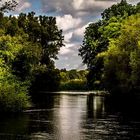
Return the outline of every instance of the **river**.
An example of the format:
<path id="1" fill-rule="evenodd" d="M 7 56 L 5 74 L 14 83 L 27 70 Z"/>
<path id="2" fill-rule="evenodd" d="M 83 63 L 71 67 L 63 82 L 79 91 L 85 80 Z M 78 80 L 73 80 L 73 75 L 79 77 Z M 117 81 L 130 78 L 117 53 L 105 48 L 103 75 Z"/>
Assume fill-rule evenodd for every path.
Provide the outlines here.
<path id="1" fill-rule="evenodd" d="M 117 109 L 115 104 L 111 103 L 103 96 L 97 96 L 84 93 L 75 93 L 77 94 L 71 93 L 64 93 L 62 94 L 46 94 L 39 102 L 35 102 L 34 108 L 25 111 L 21 114 L 11 115 L 0 115 L 0 140 L 129 140 L 140 139 L 140 124 L 139 107 L 130 105 L 131 103 L 127 107 L 127 109 L 122 109 L 121 104 Z"/>

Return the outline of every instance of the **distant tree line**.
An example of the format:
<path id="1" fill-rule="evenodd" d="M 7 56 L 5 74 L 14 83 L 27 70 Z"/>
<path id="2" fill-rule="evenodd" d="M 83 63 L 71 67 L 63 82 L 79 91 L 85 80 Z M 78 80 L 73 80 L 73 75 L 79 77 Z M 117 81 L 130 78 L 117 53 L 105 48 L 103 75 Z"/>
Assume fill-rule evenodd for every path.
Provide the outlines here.
<path id="1" fill-rule="evenodd" d="M 60 83 L 59 90 L 88 90 L 87 85 L 87 81 L 86 79 L 88 72 L 87 70 L 78 70 L 74 69 L 70 70 L 62 69 L 60 71 L 61 82 Z"/>

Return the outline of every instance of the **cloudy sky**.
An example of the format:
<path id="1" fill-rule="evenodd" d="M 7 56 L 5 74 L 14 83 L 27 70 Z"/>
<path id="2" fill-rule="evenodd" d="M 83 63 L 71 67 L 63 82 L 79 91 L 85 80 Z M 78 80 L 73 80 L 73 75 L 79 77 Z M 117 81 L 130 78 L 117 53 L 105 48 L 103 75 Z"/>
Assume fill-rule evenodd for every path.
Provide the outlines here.
<path id="1" fill-rule="evenodd" d="M 80 57 L 79 55 L 78 57 L 78 49 L 82 43 L 83 35 L 85 30 L 85 26 L 86 28 L 90 22 L 94 22 L 100 19 L 100 13 L 105 9 L 118 2 L 120 2 L 120 0 L 16 0 L 19 2 L 18 6 L 16 10 L 13 14 L 17 14 L 21 12 L 26 12 L 35 11 L 37 15 L 38 14 L 41 14 L 49 16 L 56 16 L 58 27 L 63 30 L 63 34 L 65 37 L 64 44 L 65 42 L 65 47 L 61 48 L 61 49 L 58 56 L 59 58 L 60 59 L 56 61 L 56 67 L 61 68 L 74 69 L 83 68 L 82 61 Z M 139 2 L 140 2 L 140 0 L 128 0 L 129 3 L 135 4 Z"/>

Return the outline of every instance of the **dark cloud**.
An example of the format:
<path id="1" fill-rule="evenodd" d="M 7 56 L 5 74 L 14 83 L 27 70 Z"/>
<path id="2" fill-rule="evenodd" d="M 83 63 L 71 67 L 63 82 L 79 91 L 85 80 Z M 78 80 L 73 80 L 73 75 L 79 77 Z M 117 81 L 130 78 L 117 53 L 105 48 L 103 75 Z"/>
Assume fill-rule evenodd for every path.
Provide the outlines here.
<path id="1" fill-rule="evenodd" d="M 98 0 L 100 1 L 90 0 L 85 0 L 87 1 L 83 0 L 42 0 L 42 8 L 43 12 L 48 13 L 53 13 L 62 14 L 66 15 L 64 14 L 69 14 L 75 17 L 75 16 L 84 15 L 82 16 L 87 15 L 90 13 L 96 13 L 101 12 L 101 11 L 114 3 L 114 1 L 106 0 L 108 1 Z"/>
<path id="2" fill-rule="evenodd" d="M 60 14 L 61 13 L 65 14 L 69 14 L 72 9 L 71 10 L 72 5 L 71 7 L 71 1 L 69 0 L 42 0 L 42 8 L 43 12 L 48 13 L 56 13 Z"/>
<path id="3" fill-rule="evenodd" d="M 121 1 L 122 0 L 41 0 L 42 4 L 42 11 L 45 13 L 54 13 L 60 15 L 60 14 L 62 15 L 69 14 L 73 16 L 73 17 L 78 16 L 82 16 L 83 14 L 83 16 L 91 14 L 95 14 L 94 15 L 99 13 L 100 12 L 101 12 L 108 7 L 112 6 L 111 5 Z M 128 2 L 135 3 L 139 2 L 139 0 L 127 0 Z"/>

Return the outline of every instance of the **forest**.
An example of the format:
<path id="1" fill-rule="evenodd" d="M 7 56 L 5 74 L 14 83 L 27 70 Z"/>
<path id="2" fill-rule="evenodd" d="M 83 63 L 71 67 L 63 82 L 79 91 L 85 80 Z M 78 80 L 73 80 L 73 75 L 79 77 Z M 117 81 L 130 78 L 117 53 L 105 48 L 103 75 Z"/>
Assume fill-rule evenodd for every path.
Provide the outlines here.
<path id="1" fill-rule="evenodd" d="M 140 70 L 139 72 L 140 64 L 140 3 L 133 5 L 129 4 L 124 0 L 119 3 L 114 5 L 107 9 L 101 14 L 102 18 L 96 22 L 90 23 L 85 32 L 83 42 L 79 50 L 79 54 L 82 58 L 84 64 L 86 64 L 88 69 L 79 71 L 75 70 L 66 71 L 66 69 L 60 70 L 55 67 L 55 62 L 60 48 L 64 46 L 64 37 L 61 30 L 58 28 L 55 17 L 51 17 L 39 15 L 36 15 L 35 12 L 24 13 L 20 13 L 17 17 L 13 16 L 4 16 L 5 11 L 13 10 L 17 3 L 13 1 L 13 3 L 5 3 L 0 9 L 0 82 L 0 111 L 9 112 L 9 111 L 16 112 L 21 111 L 31 106 L 32 98 L 37 91 L 75 90 L 88 90 L 103 89 L 108 91 L 113 94 L 118 93 L 127 93 L 140 91 Z"/>

